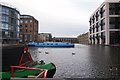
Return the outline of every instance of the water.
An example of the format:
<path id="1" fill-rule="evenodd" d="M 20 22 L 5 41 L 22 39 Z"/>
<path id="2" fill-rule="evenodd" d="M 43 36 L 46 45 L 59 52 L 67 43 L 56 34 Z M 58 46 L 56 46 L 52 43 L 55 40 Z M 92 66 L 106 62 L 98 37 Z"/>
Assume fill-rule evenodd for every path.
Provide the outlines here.
<path id="1" fill-rule="evenodd" d="M 120 47 L 114 47 L 104 46 L 92 45 L 88 45 L 76 44 L 75 48 L 48 48 L 30 47 L 29 49 L 31 54 L 34 61 L 38 61 L 43 60 L 47 63 L 49 63 L 51 62 L 55 64 L 57 68 L 56 73 L 54 76 L 54 78 L 116 78 L 120 77 Z"/>

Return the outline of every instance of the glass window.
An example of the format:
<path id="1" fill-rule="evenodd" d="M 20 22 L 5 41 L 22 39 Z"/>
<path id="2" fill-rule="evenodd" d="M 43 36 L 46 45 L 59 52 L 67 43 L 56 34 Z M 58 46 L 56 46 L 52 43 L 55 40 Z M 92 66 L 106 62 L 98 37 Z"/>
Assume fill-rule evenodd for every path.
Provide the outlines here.
<path id="1" fill-rule="evenodd" d="M 2 29 L 8 30 L 8 24 L 6 23 L 2 23 Z"/>
<path id="2" fill-rule="evenodd" d="M 14 10 L 10 10 L 11 16 L 11 17 L 15 17 L 15 11 Z"/>
<path id="3" fill-rule="evenodd" d="M 9 9 L 4 7 L 2 9 L 2 13 L 5 14 L 9 15 Z"/>
<path id="4" fill-rule="evenodd" d="M 20 32 L 22 32 L 22 29 L 20 29 Z"/>
<path id="5" fill-rule="evenodd" d="M 10 32 L 10 37 L 13 38 L 14 37 L 14 33 L 12 32 Z"/>
<path id="6" fill-rule="evenodd" d="M 10 18 L 11 24 L 15 24 L 16 20 L 14 18 Z"/>
<path id="7" fill-rule="evenodd" d="M 21 24 L 20 23 L 19 19 L 18 21 L 17 19 L 17 25 Z"/>
<path id="8" fill-rule="evenodd" d="M 20 29 L 18 25 L 17 28 L 17 32 L 20 32 Z"/>
<path id="9" fill-rule="evenodd" d="M 113 29 L 120 29 L 120 18 L 118 17 L 111 17 L 109 20 L 110 27 L 108 28 Z"/>
<path id="10" fill-rule="evenodd" d="M 23 23 L 23 20 L 20 20 L 20 23 Z"/>
<path id="11" fill-rule="evenodd" d="M 110 44 L 120 44 L 120 32 L 114 31 L 110 31 Z"/>
<path id="12" fill-rule="evenodd" d="M 112 15 L 120 15 L 120 3 L 110 3 L 109 6 L 109 14 Z"/>
<path id="13" fill-rule="evenodd" d="M 25 20 L 25 23 L 28 23 L 28 20 Z"/>
<path id="14" fill-rule="evenodd" d="M 9 20 L 8 16 L 2 15 L 2 21 L 6 22 L 10 21 Z"/>
<path id="15" fill-rule="evenodd" d="M 32 20 L 29 21 L 32 22 Z"/>
<path id="16" fill-rule="evenodd" d="M 11 29 L 13 28 L 10 24 L 9 29 L 9 30 L 13 30 Z"/>
<path id="17" fill-rule="evenodd" d="M 15 12 L 15 15 L 16 19 L 20 19 L 20 16 L 18 12 Z"/>

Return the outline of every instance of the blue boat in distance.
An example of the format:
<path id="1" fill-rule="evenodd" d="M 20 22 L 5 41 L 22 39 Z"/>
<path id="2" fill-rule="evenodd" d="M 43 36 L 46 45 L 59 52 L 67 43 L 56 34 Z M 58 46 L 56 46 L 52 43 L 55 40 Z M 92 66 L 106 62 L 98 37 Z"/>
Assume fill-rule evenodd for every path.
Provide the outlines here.
<path id="1" fill-rule="evenodd" d="M 74 44 L 69 42 L 29 42 L 28 45 L 29 46 L 42 47 L 74 47 Z"/>

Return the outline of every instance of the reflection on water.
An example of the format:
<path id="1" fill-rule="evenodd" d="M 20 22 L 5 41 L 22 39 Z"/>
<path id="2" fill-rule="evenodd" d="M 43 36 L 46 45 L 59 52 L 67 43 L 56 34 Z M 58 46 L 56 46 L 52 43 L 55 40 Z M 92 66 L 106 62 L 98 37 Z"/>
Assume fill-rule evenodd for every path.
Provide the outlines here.
<path id="1" fill-rule="evenodd" d="M 76 44 L 75 48 L 46 48 L 30 47 L 29 49 L 34 60 L 37 61 L 43 60 L 47 63 L 52 62 L 57 66 L 57 70 L 55 75 L 54 78 L 109 78 L 114 77 L 118 78 L 120 75 L 119 76 L 120 62 L 120 48 L 116 47 L 103 46 L 93 45 L 86 45 Z"/>

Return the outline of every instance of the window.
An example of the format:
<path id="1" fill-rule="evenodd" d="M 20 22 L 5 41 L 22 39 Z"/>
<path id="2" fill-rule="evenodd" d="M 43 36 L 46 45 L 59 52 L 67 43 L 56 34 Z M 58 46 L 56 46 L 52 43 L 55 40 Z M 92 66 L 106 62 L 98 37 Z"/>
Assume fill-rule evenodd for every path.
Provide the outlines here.
<path id="1" fill-rule="evenodd" d="M 120 29 L 120 18 L 119 17 L 117 18 L 118 17 L 114 18 L 116 17 L 111 17 L 109 21 L 110 27 L 110 29 Z"/>
<path id="2" fill-rule="evenodd" d="M 32 27 L 32 25 L 29 26 Z"/>
<path id="3" fill-rule="evenodd" d="M 29 21 L 32 22 L 32 20 Z"/>
<path id="4" fill-rule="evenodd" d="M 23 20 L 20 20 L 20 23 L 23 23 Z"/>
<path id="5" fill-rule="evenodd" d="M 18 21 L 17 19 L 17 25 L 21 24 L 20 23 L 19 19 Z"/>
<path id="6" fill-rule="evenodd" d="M 8 24 L 6 23 L 2 23 L 2 29 L 4 29 L 8 30 Z"/>
<path id="7" fill-rule="evenodd" d="M 24 26 L 27 27 L 27 25 Z"/>
<path id="8" fill-rule="evenodd" d="M 2 13 L 5 14 L 9 15 L 9 9 L 4 7 L 2 9 Z"/>
<path id="9" fill-rule="evenodd" d="M 2 21 L 6 22 L 10 21 L 9 20 L 8 16 L 4 16 L 3 14 L 2 19 Z"/>
<path id="10" fill-rule="evenodd" d="M 22 35 L 19 36 L 22 38 Z"/>
<path id="11" fill-rule="evenodd" d="M 120 3 L 110 3 L 109 6 L 109 14 L 112 15 L 120 15 Z"/>
<path id="12" fill-rule="evenodd" d="M 22 32 L 22 29 L 20 29 L 20 32 Z"/>
<path id="13" fill-rule="evenodd" d="M 11 23 L 14 24 L 15 24 L 16 20 L 13 18 L 9 18 L 11 19 Z"/>
<path id="14" fill-rule="evenodd" d="M 26 21 L 25 19 L 25 23 L 28 23 L 27 19 Z"/>

